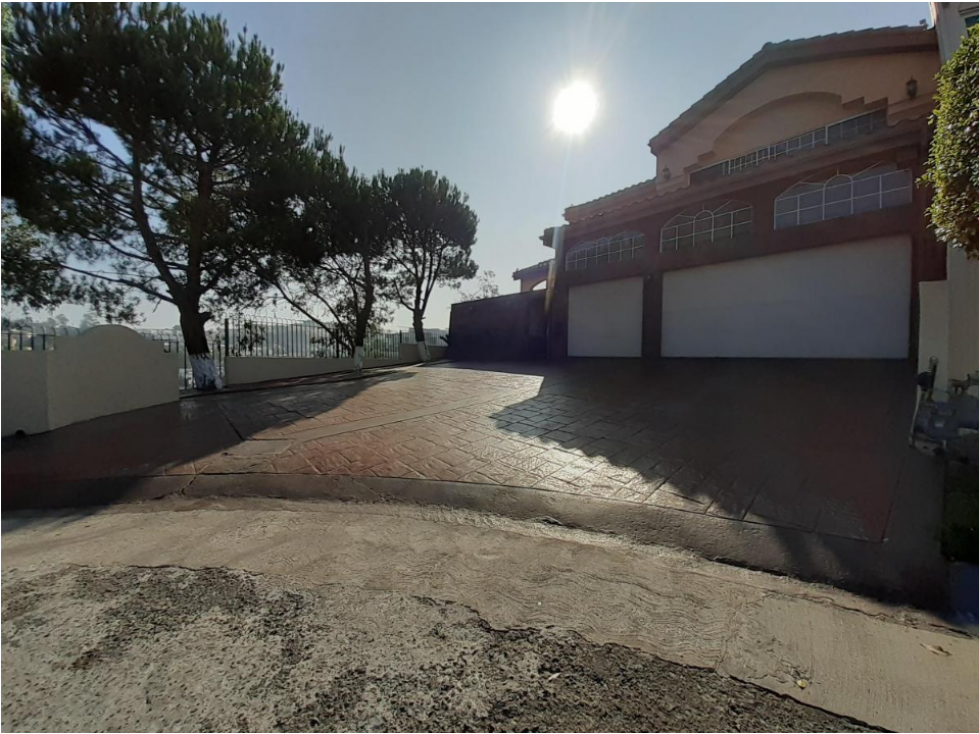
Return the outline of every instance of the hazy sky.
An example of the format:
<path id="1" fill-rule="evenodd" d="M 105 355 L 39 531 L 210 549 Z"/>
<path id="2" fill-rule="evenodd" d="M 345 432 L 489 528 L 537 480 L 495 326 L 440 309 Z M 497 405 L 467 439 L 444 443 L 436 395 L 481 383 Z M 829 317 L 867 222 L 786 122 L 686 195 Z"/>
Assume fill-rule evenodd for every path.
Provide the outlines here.
<path id="1" fill-rule="evenodd" d="M 347 159 L 365 173 L 417 166 L 435 168 L 467 192 L 480 220 L 474 256 L 481 269 L 494 271 L 501 294 L 517 290 L 512 271 L 551 256 L 537 239 L 546 227 L 560 223 L 562 209 L 654 176 L 655 162 L 647 147 L 647 140 L 767 43 L 870 27 L 916 24 L 929 16 L 927 2 L 844 4 L 694 4 L 598 5 L 528 4 L 484 5 L 187 3 L 193 11 L 223 14 L 233 32 L 245 26 L 265 43 L 283 64 L 287 100 L 306 122 L 331 132 L 346 149 Z M 580 77 L 589 78 L 599 94 L 601 107 L 593 128 L 572 143 L 551 129 L 550 104 L 563 84 Z M 429 326 L 444 327 L 457 292 L 446 290 L 434 295 L 426 321 Z M 147 327 L 176 324 L 175 312 L 162 307 L 147 318 Z M 393 325 L 406 327 L 411 320 L 402 310 Z"/>

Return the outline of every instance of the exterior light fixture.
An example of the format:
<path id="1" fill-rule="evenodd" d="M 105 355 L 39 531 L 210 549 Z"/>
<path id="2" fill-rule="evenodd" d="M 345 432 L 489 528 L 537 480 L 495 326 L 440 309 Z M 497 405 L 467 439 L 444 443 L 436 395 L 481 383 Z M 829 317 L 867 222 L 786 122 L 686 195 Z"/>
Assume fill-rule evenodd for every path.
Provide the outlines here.
<path id="1" fill-rule="evenodd" d="M 918 90 L 918 84 L 917 80 L 912 76 L 906 83 L 906 89 L 908 98 L 913 99 L 917 96 Z"/>

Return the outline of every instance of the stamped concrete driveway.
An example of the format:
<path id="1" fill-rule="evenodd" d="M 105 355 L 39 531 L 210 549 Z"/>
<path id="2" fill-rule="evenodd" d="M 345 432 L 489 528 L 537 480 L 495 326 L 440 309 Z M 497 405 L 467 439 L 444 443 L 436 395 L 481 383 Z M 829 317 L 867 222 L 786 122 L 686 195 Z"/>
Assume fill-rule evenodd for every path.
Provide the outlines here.
<path id="1" fill-rule="evenodd" d="M 737 529 L 766 527 L 785 546 L 801 537 L 838 538 L 876 546 L 899 537 L 927 555 L 934 552 L 931 524 L 941 509 L 937 470 L 908 448 L 905 437 L 913 402 L 913 376 L 907 364 L 895 362 L 665 360 L 652 366 L 626 361 L 599 360 L 557 365 L 436 364 L 392 370 L 354 381 L 318 382 L 187 399 L 179 403 L 97 420 L 5 445 L 3 469 L 8 505 L 75 503 L 80 491 L 106 494 L 105 481 L 81 491 L 79 481 L 166 476 L 169 490 L 179 491 L 210 475 L 319 475 L 455 482 L 481 488 L 506 487 L 533 488 L 621 504 L 618 513 L 667 510 L 719 521 Z"/>

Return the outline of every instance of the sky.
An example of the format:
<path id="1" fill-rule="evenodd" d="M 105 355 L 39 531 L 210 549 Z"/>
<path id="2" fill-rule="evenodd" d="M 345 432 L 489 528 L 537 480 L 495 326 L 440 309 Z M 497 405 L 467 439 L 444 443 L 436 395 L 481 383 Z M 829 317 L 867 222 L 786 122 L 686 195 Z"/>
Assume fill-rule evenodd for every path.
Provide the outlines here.
<path id="1" fill-rule="evenodd" d="M 288 103 L 307 123 L 330 132 L 345 149 L 347 160 L 365 173 L 418 166 L 435 169 L 467 193 L 480 221 L 473 256 L 482 271 L 493 271 L 501 294 L 518 291 L 512 271 L 552 257 L 538 240 L 545 228 L 561 223 L 563 209 L 655 176 L 655 161 L 647 146 L 648 140 L 768 42 L 888 25 L 914 25 L 930 16 L 926 2 L 907 3 L 633 4 L 336 4 L 186 3 L 192 11 L 223 15 L 233 33 L 244 28 L 260 37 L 284 66 L 284 85 Z M 591 81 L 601 104 L 593 127 L 574 140 L 552 129 L 551 106 L 561 87 L 578 78 Z M 445 328 L 458 291 L 443 289 L 434 294 L 426 317 L 426 326 Z M 146 327 L 169 327 L 177 322 L 175 310 L 162 305 L 146 318 Z M 390 326 L 408 327 L 411 315 L 401 309 Z"/>

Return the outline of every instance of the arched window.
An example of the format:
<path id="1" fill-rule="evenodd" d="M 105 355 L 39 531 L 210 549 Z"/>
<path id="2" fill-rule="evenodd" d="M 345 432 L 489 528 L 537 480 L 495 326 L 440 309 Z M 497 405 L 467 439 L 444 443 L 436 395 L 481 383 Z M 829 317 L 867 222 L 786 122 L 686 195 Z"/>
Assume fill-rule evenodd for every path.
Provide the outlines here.
<path id="1" fill-rule="evenodd" d="M 837 174 L 824 182 L 801 182 L 792 186 L 775 200 L 775 229 L 781 229 L 878 210 L 910 203 L 912 199 L 912 177 L 910 169 L 899 169 L 893 164 L 878 164 L 854 175 Z"/>
<path id="2" fill-rule="evenodd" d="M 703 207 L 684 211 L 670 219 L 661 230 L 661 251 L 663 252 L 732 239 L 750 233 L 752 228 L 752 207 L 746 203 L 735 201 L 730 201 L 714 209 Z"/>
<path id="3" fill-rule="evenodd" d="M 607 237 L 596 240 L 580 242 L 573 246 L 566 257 L 566 270 L 583 269 L 611 263 L 635 259 L 644 248 L 644 234 L 634 231 L 626 231 L 611 237 Z"/>

